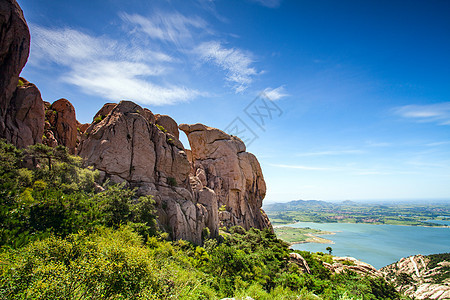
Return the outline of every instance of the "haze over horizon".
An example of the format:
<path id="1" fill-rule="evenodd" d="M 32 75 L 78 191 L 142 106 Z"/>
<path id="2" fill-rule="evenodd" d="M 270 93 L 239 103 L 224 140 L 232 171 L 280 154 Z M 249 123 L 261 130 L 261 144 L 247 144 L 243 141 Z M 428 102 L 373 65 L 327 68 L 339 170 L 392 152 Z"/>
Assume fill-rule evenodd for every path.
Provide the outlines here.
<path id="1" fill-rule="evenodd" d="M 45 101 L 51 102 L 64 97 L 74 104 L 79 122 L 89 122 L 104 103 L 131 100 L 157 113 L 170 115 L 179 123 L 201 123 L 230 132 L 238 127 L 245 132 L 243 138 L 248 144 L 247 150 L 255 154 L 261 164 L 268 189 L 265 203 L 284 202 L 298 199 L 341 200 L 450 199 L 450 55 L 450 1 L 381 1 L 373 2 L 347 1 L 313 1 L 250 0 L 242 1 L 212 0 L 172 0 L 144 1 L 96 0 L 84 1 L 18 0 L 31 31 L 31 51 L 29 61 L 21 75 L 39 88 Z M 188 148 L 187 139 L 183 135 L 182 142 Z"/>

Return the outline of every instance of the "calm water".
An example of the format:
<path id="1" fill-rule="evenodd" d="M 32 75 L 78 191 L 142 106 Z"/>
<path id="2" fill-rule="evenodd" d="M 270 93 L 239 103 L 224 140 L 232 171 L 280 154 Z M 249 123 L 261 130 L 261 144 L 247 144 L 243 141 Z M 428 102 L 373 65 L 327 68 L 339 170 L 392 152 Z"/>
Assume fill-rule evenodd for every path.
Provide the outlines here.
<path id="1" fill-rule="evenodd" d="M 300 222 L 289 226 L 294 227 L 308 227 L 325 231 L 337 232 L 333 235 L 320 235 L 332 241 L 336 244 L 319 244 L 315 243 L 297 244 L 293 245 L 292 248 L 314 252 L 322 252 L 326 253 L 326 247 L 332 246 L 334 256 L 350 256 L 373 265 L 377 269 L 397 261 L 403 257 L 407 257 L 411 255 L 420 254 L 426 255 L 446 252 L 450 252 L 450 228 L 441 228 L 410 226 L 382 225 L 331 223 Z"/>

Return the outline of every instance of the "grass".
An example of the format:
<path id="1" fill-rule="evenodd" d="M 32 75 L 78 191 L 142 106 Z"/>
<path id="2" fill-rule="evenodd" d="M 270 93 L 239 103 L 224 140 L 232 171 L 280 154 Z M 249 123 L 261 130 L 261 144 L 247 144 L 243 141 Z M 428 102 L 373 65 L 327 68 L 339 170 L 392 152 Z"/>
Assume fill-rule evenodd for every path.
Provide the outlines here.
<path id="1" fill-rule="evenodd" d="M 279 238 L 286 242 L 291 244 L 300 243 L 306 243 L 310 242 L 317 243 L 333 243 L 329 240 L 316 235 L 330 234 L 334 234 L 334 233 L 306 227 L 307 228 L 298 228 L 283 226 L 285 227 L 275 227 L 274 230 L 278 238 Z"/>

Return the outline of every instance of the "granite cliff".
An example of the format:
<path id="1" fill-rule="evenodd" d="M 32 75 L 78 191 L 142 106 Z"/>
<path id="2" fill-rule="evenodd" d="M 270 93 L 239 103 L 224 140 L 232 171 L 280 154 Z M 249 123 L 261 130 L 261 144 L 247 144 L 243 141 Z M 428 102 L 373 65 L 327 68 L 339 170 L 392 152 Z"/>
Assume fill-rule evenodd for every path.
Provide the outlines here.
<path id="1" fill-rule="evenodd" d="M 183 124 L 179 128 L 186 133 L 192 150 L 185 149 L 180 141 L 178 124 L 170 116 L 156 114 L 130 101 L 123 101 L 118 104 L 108 102 L 95 115 L 91 124 L 80 124 L 76 119 L 75 108 L 67 99 L 59 99 L 51 104 L 43 100 L 37 87 L 19 75 L 29 56 L 30 34 L 22 11 L 15 0 L 0 1 L 0 26 L 1 30 L 0 53 L 0 137 L 19 147 L 42 143 L 52 147 L 63 144 L 72 153 L 83 157 L 85 166 L 91 166 L 100 171 L 100 183 L 121 183 L 128 187 L 136 188 L 138 195 L 153 195 L 157 205 L 159 227 L 170 233 L 173 239 L 184 239 L 199 243 L 206 237 L 218 236 L 219 227 L 239 225 L 247 229 L 254 227 L 261 229 L 272 227 L 261 207 L 266 188 L 261 168 L 255 156 L 247 152 L 244 144 L 239 138 L 231 136 L 217 129 L 200 124 L 191 125 Z"/>

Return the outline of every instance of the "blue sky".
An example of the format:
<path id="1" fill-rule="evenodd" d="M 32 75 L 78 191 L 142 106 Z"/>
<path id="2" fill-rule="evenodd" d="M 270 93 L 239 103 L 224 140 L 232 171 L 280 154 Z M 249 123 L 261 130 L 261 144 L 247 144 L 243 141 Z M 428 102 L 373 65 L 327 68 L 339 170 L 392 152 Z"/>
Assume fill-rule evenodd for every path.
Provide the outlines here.
<path id="1" fill-rule="evenodd" d="M 268 188 L 265 203 L 304 199 L 341 200 L 400 199 L 450 199 L 450 32 L 450 1 L 358 1 L 196 0 L 189 1 L 161 0 L 148 1 L 96 0 L 83 1 L 19 0 L 32 34 L 31 56 L 21 75 L 37 85 L 46 101 L 52 102 L 64 97 L 74 104 L 79 122 L 91 122 L 96 111 L 105 103 L 132 100 L 156 113 L 171 115 L 178 123 L 201 123 L 234 133 L 247 141 L 248 151 L 254 153 L 261 163 Z M 188 147 L 184 136 L 181 141 Z"/>

